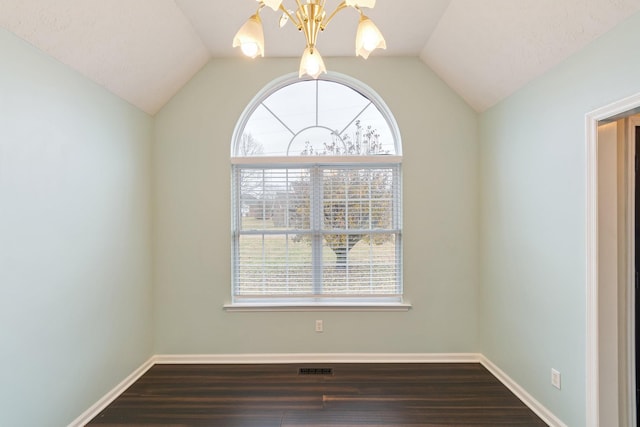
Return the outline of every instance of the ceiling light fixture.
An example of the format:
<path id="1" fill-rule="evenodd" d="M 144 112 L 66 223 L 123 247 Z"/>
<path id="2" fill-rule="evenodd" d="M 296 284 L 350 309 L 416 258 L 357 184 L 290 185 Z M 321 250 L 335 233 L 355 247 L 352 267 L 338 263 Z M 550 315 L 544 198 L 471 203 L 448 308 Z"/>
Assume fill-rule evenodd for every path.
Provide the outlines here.
<path id="1" fill-rule="evenodd" d="M 360 14 L 360 20 L 357 31 L 355 51 L 357 55 L 367 59 L 370 53 L 377 48 L 386 49 L 386 43 L 381 33 L 372 21 L 362 12 L 361 7 L 371 8 L 375 7 L 375 0 L 343 0 L 331 14 L 327 15 L 325 8 L 325 0 L 306 0 L 306 4 L 296 0 L 297 8 L 295 12 L 284 7 L 283 0 L 255 0 L 259 2 L 258 9 L 239 30 L 233 40 L 233 47 L 239 47 L 246 56 L 253 58 L 264 55 L 264 39 L 262 22 L 260 16 L 261 9 L 267 6 L 276 11 L 280 10 L 284 13 L 280 19 L 280 28 L 290 21 L 306 36 L 306 46 L 300 64 L 299 76 L 308 75 L 315 79 L 322 73 L 326 73 L 326 68 L 321 56 L 316 47 L 316 43 L 319 32 L 324 30 L 331 20 L 342 10 L 349 7 L 356 9 Z"/>

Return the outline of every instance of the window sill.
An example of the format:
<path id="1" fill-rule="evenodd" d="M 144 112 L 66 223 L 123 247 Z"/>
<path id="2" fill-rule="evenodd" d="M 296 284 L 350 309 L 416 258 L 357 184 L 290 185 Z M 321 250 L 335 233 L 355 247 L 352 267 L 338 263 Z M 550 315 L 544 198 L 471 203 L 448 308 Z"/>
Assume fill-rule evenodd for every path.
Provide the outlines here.
<path id="1" fill-rule="evenodd" d="M 408 311 L 413 307 L 408 303 L 346 303 L 342 304 L 338 303 L 330 304 L 289 304 L 267 303 L 240 303 L 238 304 L 224 304 L 224 310 L 230 312 L 315 312 L 319 311 L 330 312 L 404 312 Z"/>

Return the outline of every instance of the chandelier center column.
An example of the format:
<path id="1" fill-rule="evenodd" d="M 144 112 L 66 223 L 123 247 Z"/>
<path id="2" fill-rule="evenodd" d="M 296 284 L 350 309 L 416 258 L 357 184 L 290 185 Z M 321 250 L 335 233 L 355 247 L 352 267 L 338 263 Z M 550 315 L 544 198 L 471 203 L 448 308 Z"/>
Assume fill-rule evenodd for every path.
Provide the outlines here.
<path id="1" fill-rule="evenodd" d="M 314 1 L 315 2 L 304 4 L 296 13 L 298 18 L 302 25 L 302 29 L 305 35 L 308 47 L 310 48 L 311 53 L 313 53 L 317 41 L 317 37 L 322 25 L 325 15 L 325 11 L 323 6 Z"/>

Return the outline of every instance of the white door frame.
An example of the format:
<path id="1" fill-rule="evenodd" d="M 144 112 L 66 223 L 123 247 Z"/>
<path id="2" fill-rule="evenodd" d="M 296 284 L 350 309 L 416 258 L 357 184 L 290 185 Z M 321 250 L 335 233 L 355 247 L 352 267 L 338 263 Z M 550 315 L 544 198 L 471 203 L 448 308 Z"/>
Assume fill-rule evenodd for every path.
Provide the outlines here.
<path id="1" fill-rule="evenodd" d="M 597 134 L 598 122 L 634 109 L 640 106 L 640 93 L 605 106 L 586 114 L 586 257 L 586 368 L 586 413 L 587 427 L 599 427 L 599 421 L 599 346 L 598 327 L 599 323 L 598 300 L 598 169 L 598 157 Z"/>
<path id="2" fill-rule="evenodd" d="M 625 323 L 626 327 L 625 334 L 627 338 L 626 355 L 626 374 L 628 378 L 625 384 L 628 402 L 626 402 L 627 414 L 620 415 L 626 415 L 629 426 L 637 426 L 636 389 L 636 340 L 635 316 L 635 300 L 636 296 L 635 283 L 635 252 L 636 248 L 635 235 L 635 225 L 636 193 L 636 172 L 635 159 L 637 154 L 635 149 L 636 145 L 636 137 L 635 128 L 640 125 L 640 118 L 633 116 L 627 121 L 625 130 L 627 144 L 626 151 L 628 156 L 625 163 L 627 171 L 627 231 L 629 235 L 626 240 L 627 271 L 626 280 Z"/>

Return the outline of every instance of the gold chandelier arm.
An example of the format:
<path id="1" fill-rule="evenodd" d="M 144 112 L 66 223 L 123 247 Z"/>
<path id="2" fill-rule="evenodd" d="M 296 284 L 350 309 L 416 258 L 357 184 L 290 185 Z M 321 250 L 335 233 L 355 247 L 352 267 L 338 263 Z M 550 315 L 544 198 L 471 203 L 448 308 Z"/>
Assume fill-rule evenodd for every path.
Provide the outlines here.
<path id="1" fill-rule="evenodd" d="M 284 6 L 282 3 L 280 6 L 280 10 L 285 14 L 286 14 L 290 21 L 296 26 L 299 31 L 302 29 L 302 23 L 297 20 Z"/>
<path id="2" fill-rule="evenodd" d="M 304 11 L 303 5 L 302 4 L 300 0 L 296 0 L 296 1 L 298 8 L 299 11 Z M 308 18 L 307 16 L 306 18 Z"/>
<path id="3" fill-rule="evenodd" d="M 339 12 L 347 7 L 346 2 L 347 1 L 342 1 L 336 8 L 324 21 L 321 25 L 320 27 L 321 31 L 325 31 L 324 30 L 329 23 L 337 14 Z"/>

